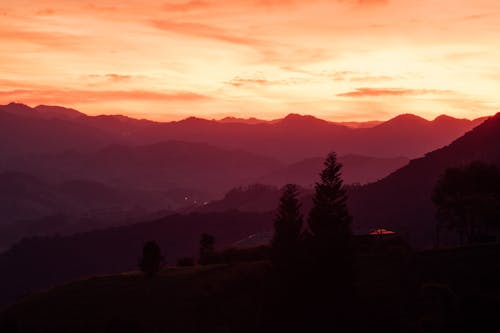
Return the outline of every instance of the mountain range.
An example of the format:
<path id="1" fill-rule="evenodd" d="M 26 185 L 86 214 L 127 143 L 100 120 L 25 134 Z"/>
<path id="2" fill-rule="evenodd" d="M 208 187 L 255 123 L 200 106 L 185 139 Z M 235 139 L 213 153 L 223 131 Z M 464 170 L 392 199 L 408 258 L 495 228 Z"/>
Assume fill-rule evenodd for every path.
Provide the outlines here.
<path id="1" fill-rule="evenodd" d="M 274 158 L 282 162 L 291 163 L 307 158 L 322 156 L 333 150 L 340 155 L 354 154 L 378 157 L 397 157 L 402 156 L 414 158 L 447 144 L 482 122 L 484 118 L 471 120 L 440 116 L 431 121 L 409 114 L 401 115 L 372 127 L 358 124 L 355 128 L 319 119 L 312 116 L 291 114 L 284 118 L 268 122 L 224 121 L 208 120 L 192 117 L 180 121 L 168 122 L 157 122 L 135 119 L 122 116 L 87 116 L 75 110 L 49 106 L 40 106 L 33 108 L 20 104 L 11 103 L 0 107 L 0 149 L 5 153 L 14 154 L 22 152 L 60 152 L 68 150 L 82 151 L 97 150 L 113 144 L 144 145 L 165 141 L 179 141 L 207 143 L 225 149 L 241 150 Z"/>
<path id="2" fill-rule="evenodd" d="M 320 159 L 303 156 L 295 163 L 288 164 L 284 162 L 287 158 L 273 158 L 267 155 L 215 146 L 211 143 L 193 143 L 177 141 L 159 141 L 147 144 L 115 142 L 100 148 L 96 146 L 49 153 L 45 151 L 25 153 L 2 159 L 3 166 L 31 166 L 34 170 L 43 165 L 49 176 L 51 168 L 69 173 L 64 176 L 55 172 L 50 181 L 20 173 L 6 173 L 0 179 L 8 191 L 4 192 L 4 210 L 14 215 L 16 206 L 28 202 L 34 216 L 40 215 L 44 208 L 60 202 L 68 206 L 100 209 L 105 206 L 117 204 L 130 207 L 132 202 L 163 205 L 164 196 L 147 196 L 158 192 L 173 179 L 186 178 L 186 184 L 206 181 L 207 188 L 221 183 L 242 182 L 259 174 L 258 179 L 277 178 L 277 182 L 298 179 L 309 170 L 317 170 Z M 122 271 L 135 267 L 141 244 L 147 239 L 158 239 L 170 260 L 177 256 L 194 254 L 199 235 L 205 231 L 214 234 L 220 246 L 229 245 L 250 235 L 268 232 L 272 227 L 273 210 L 280 192 L 276 187 L 255 185 L 242 189 L 235 189 L 227 193 L 222 200 L 193 205 L 181 215 L 164 212 L 165 218 L 142 218 L 144 222 L 71 235 L 35 237 L 22 240 L 0 255 L 0 266 L 4 272 L 16 272 L 2 275 L 1 284 L 14 286 L 6 299 L 11 299 L 31 290 L 45 287 L 65 280 L 93 274 Z M 458 138 L 451 139 L 448 144 L 408 163 L 381 180 L 362 186 L 350 186 L 348 192 L 354 230 L 364 233 L 372 229 L 382 227 L 396 231 L 408 239 L 415 246 L 428 246 L 433 241 L 434 211 L 430 198 L 433 186 L 441 173 L 448 167 L 479 160 L 500 165 L 500 153 L 497 146 L 500 141 L 500 113 Z M 236 134 L 238 129 L 265 126 L 267 133 L 285 133 L 293 128 L 301 137 L 301 128 L 314 128 L 321 135 L 308 137 L 317 139 L 327 134 L 331 125 L 351 133 L 355 131 L 376 134 L 380 140 L 392 139 L 392 143 L 402 149 L 404 144 L 400 142 L 403 128 L 409 120 L 414 127 L 404 135 L 413 135 L 416 144 L 422 136 L 422 128 L 436 135 L 442 123 L 455 124 L 454 130 L 466 131 L 463 126 L 473 126 L 473 122 L 442 117 L 430 122 L 416 116 L 404 115 L 370 128 L 353 129 L 331 124 L 313 117 L 289 116 L 279 123 L 271 124 L 225 124 Z M 77 115 L 76 120 L 26 117 L 5 112 L 2 116 L 43 122 L 44 126 L 83 126 L 77 134 L 100 133 L 100 138 L 118 137 L 124 128 L 134 128 L 139 132 L 150 126 L 151 122 L 119 117 L 98 118 Z M 177 128 L 178 132 L 166 132 L 171 135 L 193 131 L 201 123 L 204 136 L 219 127 L 220 123 L 197 119 L 188 119 L 180 122 L 153 125 L 168 128 Z M 376 163 L 367 158 L 351 155 L 341 157 L 346 166 L 350 164 L 378 166 L 388 172 L 386 162 L 394 162 L 395 156 L 385 159 L 378 158 Z M 305 189 L 301 198 L 306 213 L 310 206 L 311 189 Z M 105 131 L 102 119 L 110 122 L 113 129 Z M 96 169 L 103 174 L 97 179 L 85 179 L 97 173 Z M 57 262 L 73 264 L 53 269 Z M 155 175 L 147 175 L 147 169 L 154 170 Z M 268 166 L 277 170 L 264 173 Z M 82 179 L 70 180 L 73 176 L 82 176 Z M 166 178 L 158 177 L 164 171 Z"/>

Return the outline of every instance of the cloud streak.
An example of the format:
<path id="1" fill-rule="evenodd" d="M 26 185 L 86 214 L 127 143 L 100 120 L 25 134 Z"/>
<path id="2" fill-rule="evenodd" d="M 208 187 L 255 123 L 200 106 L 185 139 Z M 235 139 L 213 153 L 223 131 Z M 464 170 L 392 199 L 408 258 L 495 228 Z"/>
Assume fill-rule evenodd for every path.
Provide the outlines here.
<path id="1" fill-rule="evenodd" d="M 220 28 L 210 25 L 192 22 L 180 22 L 165 20 L 155 20 L 151 22 L 153 27 L 168 32 L 187 35 L 202 38 L 211 39 L 234 44 L 250 46 L 258 45 L 262 45 L 264 42 L 251 37 L 234 35 Z"/>
<path id="2" fill-rule="evenodd" d="M 164 92 L 133 90 L 113 90 L 107 91 L 101 90 L 97 91 L 91 90 L 69 90 L 47 89 L 34 90 L 26 89 L 17 89 L 15 90 L 8 90 L 0 91 L 0 100 L 4 103 L 13 101 L 31 104 L 43 104 L 48 103 L 65 104 L 92 103 L 116 101 L 148 101 L 175 102 L 197 102 L 210 100 L 211 98 L 207 96 L 195 93 L 182 91 Z"/>
<path id="3" fill-rule="evenodd" d="M 336 96 L 343 97 L 352 97 L 356 98 L 371 97 L 397 96 L 427 95 L 428 94 L 449 94 L 453 92 L 446 90 L 422 89 L 416 89 L 394 88 L 373 88 L 361 87 L 363 88 L 358 88 L 353 91 L 346 92 L 337 94 Z"/>

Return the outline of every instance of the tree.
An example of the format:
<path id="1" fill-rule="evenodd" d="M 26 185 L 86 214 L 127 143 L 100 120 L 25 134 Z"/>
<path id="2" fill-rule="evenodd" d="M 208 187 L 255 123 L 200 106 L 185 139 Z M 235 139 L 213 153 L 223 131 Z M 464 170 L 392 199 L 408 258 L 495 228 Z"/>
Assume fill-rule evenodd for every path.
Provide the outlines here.
<path id="1" fill-rule="evenodd" d="M 272 241 L 272 258 L 274 266 L 281 268 L 285 268 L 297 263 L 301 232 L 303 223 L 303 217 L 300 211 L 301 205 L 298 199 L 298 190 L 296 185 L 292 184 L 286 184 L 283 189 L 277 214 L 274 220 L 274 233 Z"/>
<path id="2" fill-rule="evenodd" d="M 304 235 L 308 257 L 310 264 L 304 280 L 310 291 L 308 303 L 308 308 L 305 312 L 308 321 L 320 323 L 330 330 L 347 324 L 352 318 L 352 306 L 355 290 L 355 279 L 353 258 L 351 248 L 351 218 L 346 204 L 347 200 L 347 195 L 341 176 L 342 165 L 337 161 L 336 153 L 330 152 L 324 163 L 324 168 L 320 174 L 320 181 L 316 183 L 313 199 L 313 205 L 308 218 L 308 230 Z"/>
<path id="3" fill-rule="evenodd" d="M 148 241 L 143 248 L 143 255 L 139 262 L 139 266 L 142 272 L 146 274 L 147 277 L 152 277 L 158 273 L 161 267 L 163 261 L 163 257 L 161 253 L 160 247 L 158 245 L 155 241 Z"/>
<path id="4" fill-rule="evenodd" d="M 436 215 L 438 223 L 437 230 L 444 226 L 457 231 L 462 243 L 465 239 L 469 242 L 474 242 L 484 235 L 485 231 L 491 227 L 497 226 L 500 216 L 500 173 L 497 166 L 476 161 L 464 166 L 448 168 L 438 180 L 434 190 L 432 199 L 437 208 Z"/>
<path id="5" fill-rule="evenodd" d="M 320 175 L 320 182 L 316 182 L 313 200 L 313 207 L 310 212 L 308 220 L 308 226 L 311 240 L 314 244 L 317 251 L 316 255 L 326 258 L 341 255 L 348 250 L 351 236 L 351 218 L 346 204 L 347 198 L 346 191 L 341 176 L 341 171 L 342 165 L 337 162 L 337 158 L 335 153 L 331 151 L 328 155 L 324 163 L 324 168 Z"/>
<path id="6" fill-rule="evenodd" d="M 214 236 L 207 233 L 203 233 L 200 238 L 199 260 L 197 261 L 202 265 L 209 264 L 213 258 L 215 249 L 215 238 Z"/>

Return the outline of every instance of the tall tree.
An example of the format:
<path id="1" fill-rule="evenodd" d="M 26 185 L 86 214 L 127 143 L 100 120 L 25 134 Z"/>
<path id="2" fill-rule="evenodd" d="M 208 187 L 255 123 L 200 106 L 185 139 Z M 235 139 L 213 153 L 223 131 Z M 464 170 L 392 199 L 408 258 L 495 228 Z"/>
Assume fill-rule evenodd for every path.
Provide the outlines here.
<path id="1" fill-rule="evenodd" d="M 303 223 L 303 217 L 300 211 L 301 205 L 298 198 L 298 190 L 296 184 L 286 184 L 283 189 L 280 202 L 274 222 L 274 233 L 272 241 L 272 256 L 273 264 L 278 268 L 288 268 L 297 263 L 300 243 L 300 235 Z"/>
<path id="2" fill-rule="evenodd" d="M 351 218 L 346 204 L 347 198 L 346 190 L 341 177 L 341 171 L 342 165 L 338 163 L 335 152 L 330 152 L 324 163 L 324 168 L 320 174 L 320 181 L 316 183 L 312 209 L 310 211 L 308 221 L 308 229 L 305 240 L 310 264 L 305 283 L 311 289 L 311 295 L 308 302 L 309 306 L 307 313 L 310 322 L 316 322 L 326 325 L 328 329 L 332 330 L 336 327 L 341 327 L 352 320 L 352 306 L 355 290 L 355 279 L 353 258 L 351 248 Z"/>
<path id="3" fill-rule="evenodd" d="M 310 212 L 308 220 L 308 225 L 312 240 L 318 252 L 317 255 L 328 257 L 340 255 L 348 249 L 351 236 L 351 218 L 346 204 L 347 198 L 346 191 L 341 176 L 341 170 L 342 166 L 337 160 L 336 153 L 332 152 L 328 154 L 324 164 L 324 168 L 320 175 L 320 182 L 316 182 L 313 200 L 313 207 Z"/>
<path id="4" fill-rule="evenodd" d="M 462 241 L 465 239 L 470 242 L 476 241 L 479 237 L 483 236 L 487 229 L 498 226 L 500 218 L 500 172 L 496 166 L 477 161 L 465 166 L 448 168 L 439 179 L 434 190 L 433 197 L 433 201 L 437 208 L 436 216 L 438 221 L 438 231 L 440 226 L 445 226 L 458 232 Z"/>
<path id="5" fill-rule="evenodd" d="M 148 241 L 144 246 L 143 251 L 143 255 L 139 262 L 139 266 L 142 272 L 146 274 L 147 277 L 152 277 L 158 273 L 161 267 L 163 261 L 163 257 L 161 253 L 160 247 L 158 245 L 155 241 Z"/>

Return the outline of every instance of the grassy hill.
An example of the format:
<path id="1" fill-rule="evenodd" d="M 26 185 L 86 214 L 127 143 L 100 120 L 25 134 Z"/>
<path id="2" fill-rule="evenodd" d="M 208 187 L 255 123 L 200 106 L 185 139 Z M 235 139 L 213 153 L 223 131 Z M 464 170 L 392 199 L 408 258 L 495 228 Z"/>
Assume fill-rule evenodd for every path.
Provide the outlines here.
<path id="1" fill-rule="evenodd" d="M 16 328 L 18 332 L 238 332 L 277 331 L 300 323 L 304 326 L 294 326 L 299 331 L 315 331 L 322 323 L 333 320 L 336 311 L 326 308 L 327 317 L 317 321 L 307 320 L 307 310 L 315 307 L 313 295 L 305 301 L 296 297 L 294 290 L 284 290 L 282 281 L 274 275 L 270 264 L 267 260 L 247 263 L 227 264 L 182 268 L 167 268 L 151 280 L 136 272 L 92 277 L 26 297 L 15 305 L 3 311 L 0 316 L 3 331 Z M 486 328 L 498 329 L 495 312 L 500 304 L 500 264 L 500 244 L 486 245 L 406 254 L 364 255 L 357 259 L 358 280 L 355 285 L 357 292 L 352 298 L 349 326 L 345 331 L 397 332 L 476 332 Z M 283 312 L 287 304 L 296 307 L 295 315 Z M 302 285 L 306 293 L 312 277 Z"/>

